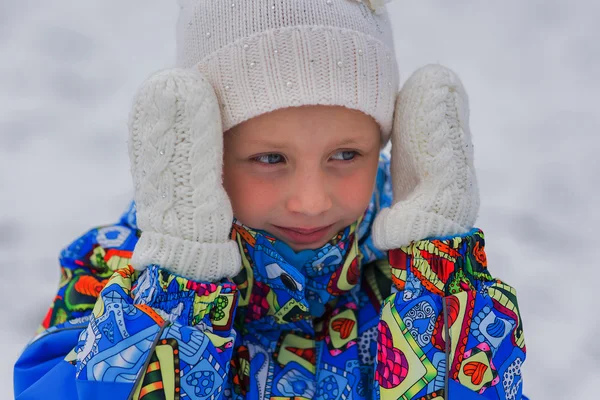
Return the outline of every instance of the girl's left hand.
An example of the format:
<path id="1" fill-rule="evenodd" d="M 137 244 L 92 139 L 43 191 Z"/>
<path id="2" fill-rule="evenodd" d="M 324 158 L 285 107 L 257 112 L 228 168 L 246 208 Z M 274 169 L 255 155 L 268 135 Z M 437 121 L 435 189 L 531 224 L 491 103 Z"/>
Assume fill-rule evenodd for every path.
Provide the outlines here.
<path id="1" fill-rule="evenodd" d="M 456 73 L 440 65 L 428 65 L 415 72 L 404 85 L 397 98 L 392 135 L 392 148 L 391 171 L 394 199 L 393 207 L 382 210 L 375 220 L 373 231 L 374 244 L 382 250 L 397 248 L 425 238 L 464 234 L 474 226 L 479 208 L 479 194 L 473 161 L 473 148 L 469 126 L 468 98 Z"/>

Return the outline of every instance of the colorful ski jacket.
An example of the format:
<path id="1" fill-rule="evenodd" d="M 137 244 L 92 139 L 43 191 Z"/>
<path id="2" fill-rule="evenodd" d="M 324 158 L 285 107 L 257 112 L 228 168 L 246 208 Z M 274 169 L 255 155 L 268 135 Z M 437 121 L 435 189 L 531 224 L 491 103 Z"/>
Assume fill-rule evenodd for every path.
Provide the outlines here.
<path id="1" fill-rule="evenodd" d="M 233 223 L 232 235 L 242 254 L 242 271 L 234 279 L 217 282 L 194 282 L 153 264 L 139 274 L 128 265 L 140 233 L 136 226 L 133 204 L 117 224 L 92 229 L 65 249 L 60 258 L 62 275 L 59 290 L 38 334 L 26 348 L 15 366 L 15 399 L 337 399 L 522 399 L 521 366 L 525 359 L 525 344 L 515 290 L 488 273 L 482 232 L 476 229 L 456 237 L 425 239 L 385 253 L 377 250 L 371 242 L 370 228 L 377 211 L 391 202 L 388 159 L 382 159 L 371 204 L 362 220 L 346 228 L 321 249 L 296 253 L 267 233 Z"/>

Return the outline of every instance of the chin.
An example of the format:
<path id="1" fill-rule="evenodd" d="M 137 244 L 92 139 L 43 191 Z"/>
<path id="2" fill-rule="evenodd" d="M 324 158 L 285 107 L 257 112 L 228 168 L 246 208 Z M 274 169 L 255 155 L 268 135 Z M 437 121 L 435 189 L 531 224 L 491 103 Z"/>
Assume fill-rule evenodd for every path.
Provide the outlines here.
<path id="1" fill-rule="evenodd" d="M 322 231 L 320 231 L 308 234 L 302 234 L 282 227 L 278 225 L 274 224 L 267 231 L 285 243 L 296 252 L 304 250 L 314 250 L 319 249 L 332 240 L 339 232 L 352 223 L 345 224 L 340 222 L 333 224 Z"/>
<path id="2" fill-rule="evenodd" d="M 290 248 L 296 252 L 299 252 L 305 250 L 317 250 L 321 248 L 327 243 L 330 241 L 326 240 L 321 243 L 318 242 L 318 243 L 306 245 L 297 245 L 293 243 L 290 243 L 286 241 L 285 242 Z"/>

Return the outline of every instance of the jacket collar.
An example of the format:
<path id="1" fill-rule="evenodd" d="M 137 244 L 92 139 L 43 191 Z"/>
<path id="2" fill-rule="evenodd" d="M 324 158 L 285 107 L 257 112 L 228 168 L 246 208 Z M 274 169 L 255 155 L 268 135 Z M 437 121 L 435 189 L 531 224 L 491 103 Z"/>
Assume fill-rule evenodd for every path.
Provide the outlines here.
<path id="1" fill-rule="evenodd" d="M 356 234 L 357 222 L 341 231 L 321 248 L 295 253 L 285 244 L 266 232 L 252 229 L 235 221 L 232 230 L 232 239 L 236 240 L 239 246 L 243 265 L 242 272 L 232 280 L 238 285 L 241 295 L 239 305 L 244 309 L 246 321 L 259 321 L 269 317 L 279 324 L 287 323 L 322 316 L 325 312 L 339 296 L 349 291 L 359 283 L 360 276 L 358 242 Z"/>

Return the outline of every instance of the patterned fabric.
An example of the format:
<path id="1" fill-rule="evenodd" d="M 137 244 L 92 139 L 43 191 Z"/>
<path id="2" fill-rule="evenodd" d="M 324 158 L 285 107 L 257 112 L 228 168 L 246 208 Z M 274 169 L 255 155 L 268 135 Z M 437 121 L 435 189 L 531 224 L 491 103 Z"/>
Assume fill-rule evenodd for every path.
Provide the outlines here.
<path id="1" fill-rule="evenodd" d="M 474 230 L 464 237 L 416 242 L 408 247 L 390 251 L 389 257 L 395 293 L 384 300 L 378 327 L 380 338 L 378 342 L 375 391 L 383 398 L 420 398 L 426 395 L 448 396 L 450 380 L 492 399 L 520 399 L 522 395 L 521 365 L 526 357 L 522 326 L 514 289 L 489 275 L 484 249 L 484 236 L 480 230 Z"/>
<path id="2" fill-rule="evenodd" d="M 231 363 L 235 378 L 225 392 L 226 398 L 280 398 L 359 399 L 370 398 L 379 304 L 385 299 L 380 292 L 390 288 L 389 270 L 389 265 L 382 263 L 383 269 L 371 263 L 367 275 L 374 288 L 367 284 L 361 289 L 361 260 L 355 224 L 341 232 L 322 248 L 312 254 L 303 265 L 293 266 L 276 251 L 277 241 L 263 232 L 258 232 L 239 225 L 234 226 L 234 236 L 240 245 L 244 270 L 234 281 L 239 289 L 240 295 L 238 311 L 234 325 L 239 334 L 235 346 L 242 351 L 235 352 Z"/>
<path id="3" fill-rule="evenodd" d="M 74 352 L 66 359 L 76 366 L 76 377 L 80 382 L 91 381 L 118 384 L 137 399 L 171 398 L 176 393 L 194 398 L 207 398 L 219 395 L 226 379 L 235 337 L 231 324 L 236 307 L 236 287 L 231 284 L 201 284 L 171 274 L 157 266 L 151 266 L 135 281 L 135 270 L 128 266 L 115 272 L 101 292 L 86 329 L 82 332 Z"/>
<path id="4" fill-rule="evenodd" d="M 263 317 L 273 317 L 275 323 L 280 324 L 320 317 L 338 296 L 349 291 L 358 284 L 360 275 L 360 259 L 356 234 L 357 222 L 340 232 L 319 250 L 303 250 L 303 262 L 299 265 L 293 265 L 281 252 L 289 253 L 294 252 L 288 246 L 263 231 L 253 230 L 236 222 L 233 227 L 232 238 L 238 242 L 242 256 L 243 272 L 233 279 L 237 286 L 249 289 L 241 291 L 242 297 L 240 305 L 254 304 L 243 311 L 245 324 L 263 324 Z M 255 308 L 255 304 L 262 304 Z"/>
<path id="5" fill-rule="evenodd" d="M 252 399 L 519 399 L 523 398 L 521 368 L 525 355 L 523 332 L 514 289 L 489 275 L 485 255 L 483 233 L 476 229 L 460 237 L 423 240 L 379 256 L 368 235 L 373 215 L 386 200 L 380 180 L 371 206 L 361 221 L 345 229 L 319 250 L 296 253 L 266 233 L 235 223 L 231 232 L 242 253 L 243 271 L 231 281 L 215 283 L 190 281 L 152 264 L 140 275 L 126 264 L 138 238 L 134 205 L 115 225 L 93 229 L 70 246 L 60 255 L 63 274 L 59 293 L 44 322 L 45 330 L 28 345 L 15 367 L 15 398 Z"/>
<path id="6" fill-rule="evenodd" d="M 127 266 L 140 233 L 134 227 L 123 223 L 96 228 L 91 230 L 62 251 L 60 255 L 61 277 L 58 292 L 51 307 L 41 325 L 40 332 L 52 326 L 60 324 L 71 319 L 89 315 L 102 288 L 107 284 L 108 280 L 116 270 Z M 121 219 L 135 221 L 135 208 L 130 206 L 127 213 Z"/>

